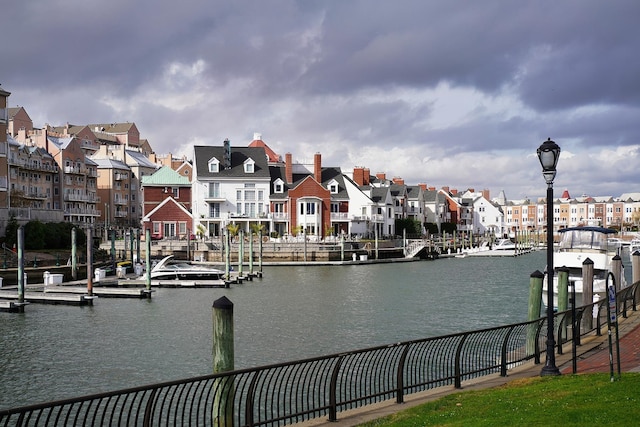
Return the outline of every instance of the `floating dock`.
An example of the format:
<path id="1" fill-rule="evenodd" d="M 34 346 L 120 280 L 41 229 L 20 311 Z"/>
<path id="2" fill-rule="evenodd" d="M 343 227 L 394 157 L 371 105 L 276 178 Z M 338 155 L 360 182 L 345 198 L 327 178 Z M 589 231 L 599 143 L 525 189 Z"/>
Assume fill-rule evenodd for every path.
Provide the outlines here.
<path id="1" fill-rule="evenodd" d="M 50 293 L 30 291 L 26 291 L 24 294 L 24 301 L 29 303 L 50 304 L 79 305 L 77 306 L 93 305 L 93 298 L 85 294 Z M 17 289 L 13 290 L 0 290 L 0 300 L 8 300 L 17 303 L 18 299 L 18 293 Z"/>
<path id="2" fill-rule="evenodd" d="M 109 298 L 150 298 L 152 290 L 138 288 L 116 287 L 98 287 L 94 286 L 92 289 L 92 295 L 96 297 Z M 44 293 L 48 295 L 53 293 L 58 294 L 75 294 L 88 296 L 87 289 L 86 287 L 76 286 L 49 286 L 44 288 Z"/>

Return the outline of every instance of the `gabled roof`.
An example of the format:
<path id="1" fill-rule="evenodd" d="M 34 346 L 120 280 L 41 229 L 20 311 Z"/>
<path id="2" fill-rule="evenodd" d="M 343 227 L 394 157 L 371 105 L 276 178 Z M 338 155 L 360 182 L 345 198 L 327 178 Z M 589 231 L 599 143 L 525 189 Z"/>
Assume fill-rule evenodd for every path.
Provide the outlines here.
<path id="1" fill-rule="evenodd" d="M 269 167 L 272 183 L 279 179 L 283 182 L 284 190 L 282 194 L 278 193 L 272 193 L 269 199 L 278 200 L 287 197 L 289 190 L 294 189 L 309 177 L 313 177 L 313 173 L 295 173 L 292 175 L 293 183 L 287 183 L 286 178 L 285 167 L 280 165 L 273 165 Z M 334 179 L 338 184 L 338 193 L 331 193 L 331 198 L 337 200 L 341 199 L 348 200 L 348 193 L 344 182 L 345 178 L 340 167 L 323 167 L 321 170 L 321 185 L 328 190 L 329 183 Z"/>
<path id="2" fill-rule="evenodd" d="M 178 202 L 174 199 L 169 196 L 166 198 L 153 209 L 142 218 L 143 222 L 149 221 L 152 215 L 153 215 L 165 206 L 166 204 L 171 203 L 175 204 L 178 207 L 187 215 L 193 219 L 192 213 L 187 210 L 182 204 Z"/>
<path id="3" fill-rule="evenodd" d="M 191 187 L 191 183 L 189 179 L 181 175 L 168 166 L 164 166 L 151 175 L 143 176 L 141 181 L 143 186 L 172 186 Z"/>
<path id="4" fill-rule="evenodd" d="M 390 191 L 389 187 L 382 186 L 384 187 L 371 187 L 371 197 L 370 197 L 372 201 L 378 203 L 382 203 L 386 202 L 387 197 L 390 193 Z"/>
<path id="5" fill-rule="evenodd" d="M 264 148 L 260 147 L 231 147 L 231 168 L 225 169 L 223 165 L 224 153 L 224 146 L 194 146 L 194 156 L 196 175 L 198 179 L 207 178 L 266 178 L 270 178 L 270 173 Z M 214 157 L 220 161 L 220 167 L 219 172 L 209 172 L 208 163 Z M 247 174 L 244 170 L 244 163 L 249 157 L 255 161 L 254 172 Z"/>
<path id="6" fill-rule="evenodd" d="M 25 107 L 19 106 L 21 107 L 9 107 L 7 112 L 9 119 L 13 119 L 16 114 L 22 110 L 27 116 L 30 120 L 30 117 L 24 108 Z"/>

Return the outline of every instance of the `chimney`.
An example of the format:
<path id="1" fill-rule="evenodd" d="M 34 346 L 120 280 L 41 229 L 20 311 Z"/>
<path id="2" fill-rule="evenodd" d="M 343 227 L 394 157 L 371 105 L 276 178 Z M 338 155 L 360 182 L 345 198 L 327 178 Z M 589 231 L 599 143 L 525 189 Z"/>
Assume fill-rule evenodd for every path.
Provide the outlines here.
<path id="1" fill-rule="evenodd" d="M 455 196 L 456 194 L 457 196 L 458 191 L 457 189 L 451 189 L 451 194 Z"/>
<path id="2" fill-rule="evenodd" d="M 322 183 L 322 175 L 321 158 L 321 154 L 319 153 L 315 153 L 314 158 L 314 176 L 315 180 L 319 183 Z"/>
<path id="3" fill-rule="evenodd" d="M 292 157 L 292 153 L 286 153 L 285 156 L 285 175 L 286 183 L 290 185 L 293 181 Z"/>
<path id="4" fill-rule="evenodd" d="M 436 191 L 436 187 L 431 186 L 433 187 L 428 187 L 428 190 L 431 191 Z"/>
<path id="5" fill-rule="evenodd" d="M 259 133 L 255 132 L 253 136 L 253 140 L 255 141 L 258 140 L 256 141 L 260 141 L 262 140 L 262 136 L 261 133 Z"/>
<path id="6" fill-rule="evenodd" d="M 484 189 L 482 192 L 483 197 L 488 200 L 492 200 L 490 198 L 490 190 L 488 189 Z"/>
<path id="7" fill-rule="evenodd" d="M 394 184 L 400 185 L 404 185 L 404 180 L 402 178 L 398 177 L 394 177 L 392 180 Z"/>
<path id="8" fill-rule="evenodd" d="M 449 193 L 450 193 L 450 188 L 447 186 L 443 186 L 442 189 L 444 192 Z"/>
<path id="9" fill-rule="evenodd" d="M 354 167 L 353 175 L 353 179 L 355 183 L 361 186 L 365 185 L 364 182 L 364 168 L 360 167 Z"/>
<path id="10" fill-rule="evenodd" d="M 427 184 L 425 183 L 419 183 L 418 185 L 423 191 L 427 191 Z"/>
<path id="11" fill-rule="evenodd" d="M 364 168 L 363 171 L 363 181 L 364 185 L 370 185 L 370 171 L 368 168 Z"/>
<path id="12" fill-rule="evenodd" d="M 224 169 L 231 169 L 231 153 L 230 140 L 225 138 L 224 143 L 223 165 Z"/>
<path id="13" fill-rule="evenodd" d="M 382 172 L 378 172 L 380 173 L 376 173 L 376 178 L 378 178 L 380 180 L 386 180 L 386 174 Z"/>

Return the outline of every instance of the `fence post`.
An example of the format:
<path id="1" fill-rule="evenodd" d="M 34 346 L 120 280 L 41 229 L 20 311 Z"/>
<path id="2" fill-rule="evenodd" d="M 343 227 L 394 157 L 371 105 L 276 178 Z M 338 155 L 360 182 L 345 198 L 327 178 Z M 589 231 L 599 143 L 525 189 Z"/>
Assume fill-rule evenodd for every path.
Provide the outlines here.
<path id="1" fill-rule="evenodd" d="M 234 370 L 234 340 L 233 317 L 233 303 L 225 296 L 214 301 L 213 306 L 213 374 L 230 371 Z M 233 425 L 233 407 L 234 385 L 232 377 L 222 377 L 216 379 L 213 386 L 214 396 L 214 400 L 212 410 L 212 417 L 213 425 L 219 427 L 228 427 Z"/>
<path id="2" fill-rule="evenodd" d="M 631 259 L 632 269 L 632 283 L 634 284 L 640 281 L 640 251 L 636 251 L 632 255 Z M 634 311 L 640 301 L 637 286 L 634 292 Z"/>
<path id="3" fill-rule="evenodd" d="M 538 270 L 535 270 L 530 276 L 530 288 L 528 308 L 528 321 L 531 322 L 540 318 L 541 314 L 542 295 L 542 291 L 544 274 Z M 534 354 L 535 350 L 535 342 L 537 335 L 537 331 L 538 327 L 537 323 L 530 323 L 527 328 L 527 355 Z"/>

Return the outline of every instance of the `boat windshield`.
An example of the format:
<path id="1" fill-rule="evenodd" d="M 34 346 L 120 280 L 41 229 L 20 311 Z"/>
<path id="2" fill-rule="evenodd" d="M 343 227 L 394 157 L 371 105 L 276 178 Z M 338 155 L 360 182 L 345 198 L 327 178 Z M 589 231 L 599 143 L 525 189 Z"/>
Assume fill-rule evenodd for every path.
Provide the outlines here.
<path id="1" fill-rule="evenodd" d="M 560 249 L 586 249 L 607 250 L 607 239 L 606 234 L 591 230 L 573 230 L 562 233 L 562 239 L 560 243 Z"/>

